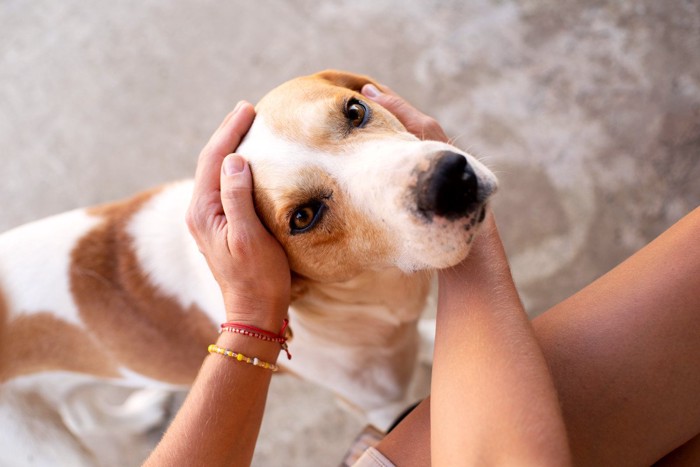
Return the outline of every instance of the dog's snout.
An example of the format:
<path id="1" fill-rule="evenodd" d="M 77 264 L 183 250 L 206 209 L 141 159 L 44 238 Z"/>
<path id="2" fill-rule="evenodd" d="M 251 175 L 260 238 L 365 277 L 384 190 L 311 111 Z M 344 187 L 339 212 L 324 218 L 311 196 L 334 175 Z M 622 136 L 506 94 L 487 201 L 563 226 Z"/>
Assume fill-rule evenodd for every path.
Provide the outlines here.
<path id="1" fill-rule="evenodd" d="M 436 158 L 430 169 L 418 176 L 417 187 L 417 202 L 419 211 L 430 215 L 434 214 L 445 217 L 458 217 L 467 214 L 471 208 L 476 205 L 478 198 L 478 181 L 476 175 L 464 156 L 450 151 L 445 151 Z"/>

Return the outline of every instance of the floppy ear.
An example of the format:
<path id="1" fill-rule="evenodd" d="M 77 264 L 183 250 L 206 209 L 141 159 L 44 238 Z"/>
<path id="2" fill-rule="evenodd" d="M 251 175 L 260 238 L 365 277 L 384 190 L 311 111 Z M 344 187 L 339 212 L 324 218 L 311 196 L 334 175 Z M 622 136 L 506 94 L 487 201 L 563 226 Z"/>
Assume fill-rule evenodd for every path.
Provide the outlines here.
<path id="1" fill-rule="evenodd" d="M 316 78 L 322 79 L 334 85 L 347 88 L 357 92 L 359 92 L 365 84 L 373 84 L 378 87 L 378 85 L 374 80 L 367 76 L 336 70 L 326 70 L 313 75 Z"/>

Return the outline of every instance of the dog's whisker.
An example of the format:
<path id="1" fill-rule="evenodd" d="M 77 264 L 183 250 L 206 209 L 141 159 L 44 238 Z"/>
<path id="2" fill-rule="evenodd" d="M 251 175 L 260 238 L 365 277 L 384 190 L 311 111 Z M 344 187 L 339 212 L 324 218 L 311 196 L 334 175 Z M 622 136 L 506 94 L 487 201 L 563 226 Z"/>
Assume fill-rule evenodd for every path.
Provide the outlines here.
<path id="1" fill-rule="evenodd" d="M 454 145 L 457 146 L 457 143 L 459 139 L 466 135 L 466 132 L 462 132 L 464 133 L 461 133 L 449 138 L 448 140 L 448 144 Z"/>

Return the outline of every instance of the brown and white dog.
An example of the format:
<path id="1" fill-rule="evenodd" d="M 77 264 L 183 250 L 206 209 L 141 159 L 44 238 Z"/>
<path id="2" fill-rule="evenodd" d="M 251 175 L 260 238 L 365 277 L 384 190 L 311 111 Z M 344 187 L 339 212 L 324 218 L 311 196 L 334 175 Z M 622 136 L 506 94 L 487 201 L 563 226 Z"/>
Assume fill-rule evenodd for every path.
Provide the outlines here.
<path id="1" fill-rule="evenodd" d="M 327 387 L 381 425 L 402 403 L 414 365 L 418 340 L 417 323 L 429 290 L 429 271 L 451 266 L 466 257 L 488 200 L 498 184 L 492 173 L 470 155 L 443 142 L 423 141 L 408 133 L 394 116 L 357 92 L 371 79 L 347 73 L 328 71 L 289 81 L 271 92 L 258 103 L 256 120 L 238 151 L 250 161 L 254 176 L 256 206 L 261 219 L 286 249 L 294 276 L 294 299 L 289 312 L 294 333 L 292 360 L 280 359 L 285 368 L 301 377 Z M 101 437 L 148 426 L 162 416 L 138 414 L 139 406 L 158 405 L 159 390 L 190 385 L 225 314 L 220 291 L 183 222 L 193 183 L 186 181 L 163 186 L 128 200 L 89 209 L 80 209 L 23 226 L 0 236 L 0 465 L 110 464 L 118 453 L 92 452 Z M 136 395 L 143 400 L 130 400 L 115 413 L 108 413 L 91 388 L 113 387 L 152 388 Z"/>

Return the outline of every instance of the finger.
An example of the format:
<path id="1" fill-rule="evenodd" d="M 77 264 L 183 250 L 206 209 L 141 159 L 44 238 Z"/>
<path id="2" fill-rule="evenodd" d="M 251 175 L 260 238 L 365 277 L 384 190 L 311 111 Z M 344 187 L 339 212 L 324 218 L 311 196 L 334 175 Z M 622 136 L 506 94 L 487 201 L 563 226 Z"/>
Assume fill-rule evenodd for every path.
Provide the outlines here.
<path id="1" fill-rule="evenodd" d="M 381 90 L 373 84 L 367 84 L 361 90 L 362 94 L 381 105 L 399 118 L 400 121 L 411 121 L 420 112 L 385 85 Z"/>
<path id="2" fill-rule="evenodd" d="M 220 180 L 221 164 L 225 156 L 235 150 L 252 123 L 255 113 L 252 105 L 242 101 L 236 107 L 225 119 L 216 131 L 200 154 L 196 172 L 192 198 L 187 215 L 187 222 L 191 232 L 197 237 L 197 231 L 208 231 L 211 227 L 211 223 L 217 216 L 223 214 L 220 195 Z"/>
<path id="3" fill-rule="evenodd" d="M 449 140 L 441 127 L 434 119 L 421 112 L 397 94 L 387 86 L 382 86 L 382 90 L 371 84 L 367 84 L 361 90 L 362 94 L 381 105 L 397 117 L 407 130 L 421 139 L 428 139 L 446 142 Z"/>
<path id="4" fill-rule="evenodd" d="M 253 106 L 247 102 L 241 101 L 236 107 L 232 113 L 228 115 L 221 125 L 212 136 L 200 155 L 195 176 L 195 180 L 193 196 L 193 202 L 200 203 L 219 203 L 220 175 L 222 161 L 226 155 L 234 152 L 243 137 L 250 127 L 255 115 Z"/>
<path id="5" fill-rule="evenodd" d="M 255 111 L 253 106 L 249 103 L 245 101 L 240 101 L 229 115 L 224 120 L 220 126 L 212 136 L 205 147 L 205 150 L 225 155 L 234 152 L 239 143 L 250 127 L 255 116 Z"/>
<path id="6" fill-rule="evenodd" d="M 256 233 L 262 226 L 254 208 L 252 193 L 252 177 L 249 164 L 239 155 L 231 153 L 224 161 L 221 172 L 221 200 L 224 212 L 227 220 L 229 241 L 230 245 L 235 242 L 245 240 Z"/>

